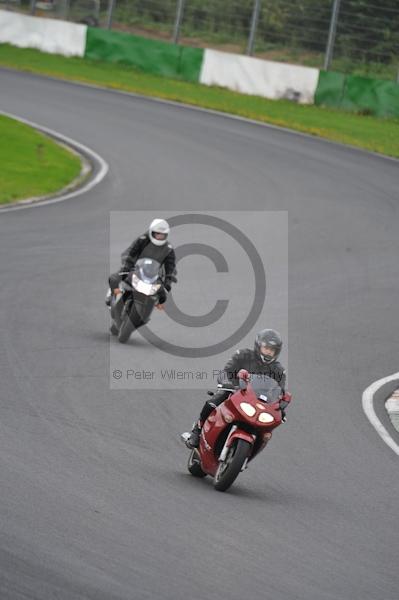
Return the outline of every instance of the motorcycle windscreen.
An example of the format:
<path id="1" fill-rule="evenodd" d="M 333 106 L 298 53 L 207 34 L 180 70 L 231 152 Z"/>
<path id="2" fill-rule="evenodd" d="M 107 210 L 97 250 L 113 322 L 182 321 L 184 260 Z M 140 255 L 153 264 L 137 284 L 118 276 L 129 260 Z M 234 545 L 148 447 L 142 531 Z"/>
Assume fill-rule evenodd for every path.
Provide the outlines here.
<path id="1" fill-rule="evenodd" d="M 137 261 L 135 268 L 135 271 L 137 275 L 144 283 L 153 284 L 157 281 L 161 267 L 161 264 L 157 261 L 151 258 L 142 258 Z"/>
<path id="2" fill-rule="evenodd" d="M 262 374 L 250 374 L 250 382 L 255 393 L 258 399 L 266 403 L 271 404 L 278 401 L 282 391 L 280 387 L 276 381 L 272 378 L 266 375 Z"/>

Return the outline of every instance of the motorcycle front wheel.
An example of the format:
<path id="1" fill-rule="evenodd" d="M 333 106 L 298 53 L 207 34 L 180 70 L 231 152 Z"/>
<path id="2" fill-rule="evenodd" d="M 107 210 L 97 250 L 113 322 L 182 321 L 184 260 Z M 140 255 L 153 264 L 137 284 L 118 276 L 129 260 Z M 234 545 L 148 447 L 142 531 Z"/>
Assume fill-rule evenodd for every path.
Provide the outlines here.
<path id="1" fill-rule="evenodd" d="M 220 463 L 214 479 L 214 488 L 219 491 L 226 491 L 233 483 L 243 467 L 245 460 L 249 457 L 252 447 L 250 443 L 242 439 L 238 439 L 233 443 L 228 452 L 225 461 Z"/>
<path id="2" fill-rule="evenodd" d="M 113 336 L 117 336 L 119 332 L 119 331 L 115 323 L 112 323 L 111 328 L 110 326 L 110 331 Z"/>
<path id="3" fill-rule="evenodd" d="M 126 313 L 122 321 L 119 331 L 118 335 L 118 339 L 120 343 L 125 343 L 129 340 L 130 336 L 134 330 L 135 328 L 128 313 Z"/>
<path id="4" fill-rule="evenodd" d="M 187 466 L 189 472 L 195 477 L 202 478 L 206 476 L 206 473 L 202 470 L 198 453 L 197 449 L 193 449 L 190 453 Z"/>

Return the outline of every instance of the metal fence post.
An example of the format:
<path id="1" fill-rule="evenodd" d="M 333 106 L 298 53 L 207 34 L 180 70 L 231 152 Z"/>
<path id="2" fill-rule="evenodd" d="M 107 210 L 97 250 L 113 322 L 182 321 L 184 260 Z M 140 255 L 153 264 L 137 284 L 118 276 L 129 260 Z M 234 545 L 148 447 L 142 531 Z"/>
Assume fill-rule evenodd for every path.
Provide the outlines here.
<path id="1" fill-rule="evenodd" d="M 334 49 L 339 12 L 341 0 L 334 0 L 331 17 L 329 33 L 326 51 L 324 65 L 324 70 L 329 70 L 332 61 Z"/>
<path id="2" fill-rule="evenodd" d="M 64 2 L 64 19 L 69 21 L 71 2 L 71 0 L 63 0 Z"/>
<path id="3" fill-rule="evenodd" d="M 30 0 L 30 15 L 34 15 L 35 14 L 36 6 L 36 0 Z"/>
<path id="4" fill-rule="evenodd" d="M 70 9 L 70 0 L 59 0 L 55 5 L 57 16 L 64 20 L 68 20 Z"/>
<path id="5" fill-rule="evenodd" d="M 250 30 L 246 54 L 250 56 L 253 54 L 255 42 L 256 32 L 258 24 L 261 5 L 261 0 L 254 0 L 254 5 L 253 10 Z"/>
<path id="6" fill-rule="evenodd" d="M 106 26 L 109 30 L 112 28 L 113 14 L 116 3 L 116 0 L 109 0 L 108 3 L 107 17 Z"/>
<path id="7" fill-rule="evenodd" d="M 179 42 L 180 32 L 181 26 L 182 24 L 185 5 L 185 0 L 177 0 L 176 16 L 173 34 L 173 43 L 176 44 Z"/>

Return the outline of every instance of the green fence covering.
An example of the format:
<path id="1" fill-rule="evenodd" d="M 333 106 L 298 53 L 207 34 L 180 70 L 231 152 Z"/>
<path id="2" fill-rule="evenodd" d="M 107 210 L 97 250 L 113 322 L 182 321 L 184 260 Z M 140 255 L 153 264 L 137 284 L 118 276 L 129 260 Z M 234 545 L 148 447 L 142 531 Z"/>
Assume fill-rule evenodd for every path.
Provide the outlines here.
<path id="1" fill-rule="evenodd" d="M 131 65 L 144 72 L 198 83 L 204 55 L 204 49 L 182 46 L 162 41 L 153 40 L 125 33 L 88 27 L 86 44 L 85 57 L 89 59 L 100 60 Z M 394 82 L 349 75 L 328 71 L 320 71 L 318 84 L 315 95 L 315 104 L 349 111 L 375 115 L 381 117 L 399 117 L 399 84 Z"/>
<path id="2" fill-rule="evenodd" d="M 195 48 L 183 46 L 178 46 L 179 50 L 179 61 L 177 67 L 177 73 L 178 77 L 188 81 L 199 82 L 200 75 L 204 54 L 204 49 L 200 48 Z"/>
<path id="3" fill-rule="evenodd" d="M 339 107 L 344 93 L 345 82 L 346 76 L 340 73 L 328 71 L 320 71 L 319 78 L 314 100 L 316 105 L 322 105 L 334 107 Z"/>
<path id="4" fill-rule="evenodd" d="M 399 85 L 394 82 L 378 80 L 357 76 L 348 76 L 346 86 L 345 93 L 341 105 L 343 109 L 350 110 L 360 110 L 381 117 L 399 117 Z"/>
<path id="5" fill-rule="evenodd" d="M 144 72 L 174 78 L 197 82 L 198 81 L 203 58 L 203 49 L 185 47 L 165 42 L 148 39 L 124 33 L 110 31 L 88 27 L 85 56 L 87 58 L 132 65 Z"/>
<path id="6" fill-rule="evenodd" d="M 364 77 L 349 75 L 343 75 L 338 73 L 321 71 L 315 97 L 315 104 L 328 106 L 354 112 L 361 112 L 367 114 L 371 114 L 380 117 L 399 117 L 399 84 L 390 81 L 378 80 Z"/>

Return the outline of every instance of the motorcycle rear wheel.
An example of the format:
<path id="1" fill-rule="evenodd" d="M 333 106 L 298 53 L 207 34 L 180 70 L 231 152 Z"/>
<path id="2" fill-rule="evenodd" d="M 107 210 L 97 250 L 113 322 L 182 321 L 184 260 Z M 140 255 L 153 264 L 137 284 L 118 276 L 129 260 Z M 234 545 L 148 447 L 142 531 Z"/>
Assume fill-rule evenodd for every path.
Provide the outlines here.
<path id="1" fill-rule="evenodd" d="M 193 449 L 190 453 L 187 466 L 189 472 L 195 477 L 202 478 L 206 476 L 206 473 L 202 470 L 199 458 L 197 449 Z"/>
<path id="2" fill-rule="evenodd" d="M 233 483 L 239 474 L 243 466 L 251 451 L 251 444 L 245 440 L 239 439 L 231 446 L 224 462 L 220 463 L 214 479 L 214 488 L 219 491 L 226 491 Z"/>

